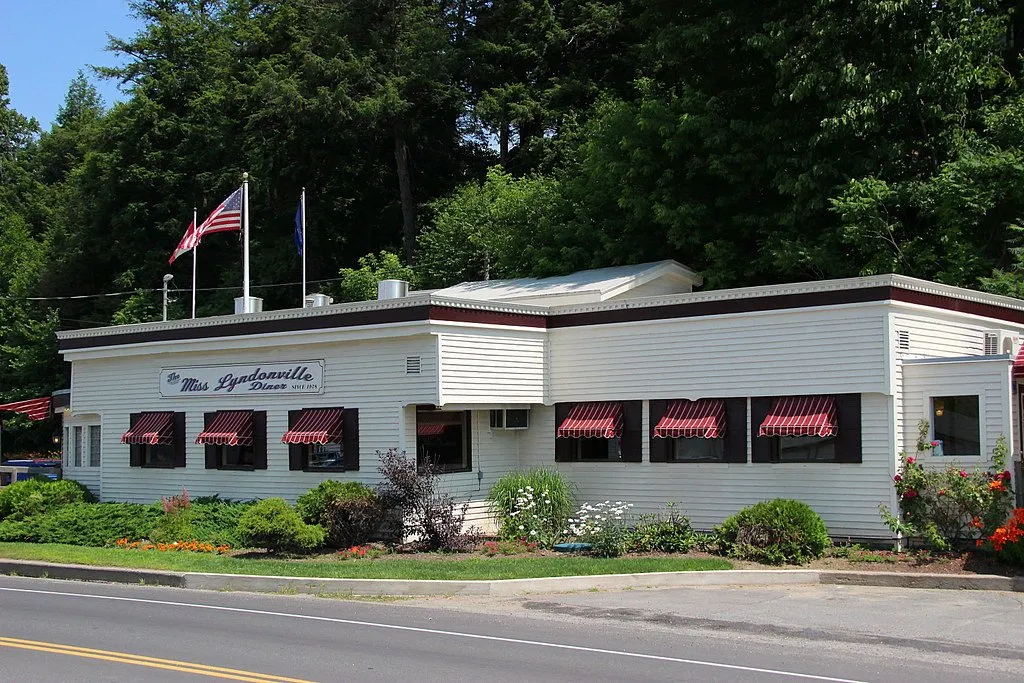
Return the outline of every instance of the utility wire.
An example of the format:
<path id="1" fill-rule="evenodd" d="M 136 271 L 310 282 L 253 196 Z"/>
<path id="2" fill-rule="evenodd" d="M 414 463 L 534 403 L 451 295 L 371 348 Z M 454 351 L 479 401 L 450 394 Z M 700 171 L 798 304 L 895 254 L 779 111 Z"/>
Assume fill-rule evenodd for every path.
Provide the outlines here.
<path id="1" fill-rule="evenodd" d="M 106 293 L 41 297 L 20 297 L 5 295 L 0 295 L 0 300 L 21 301 L 51 301 L 76 300 L 124 296 L 140 293 L 161 293 L 164 288 L 150 288 Z M 251 285 L 251 289 L 259 289 L 294 286 L 301 285 L 300 281 L 295 282 L 268 284 L 257 284 Z M 241 290 L 241 285 L 231 287 L 213 287 L 197 288 L 197 291 L 206 292 L 236 290 Z M 306 282 L 309 284 L 340 282 L 342 278 L 328 278 L 330 279 L 312 280 Z M 174 287 L 174 290 L 183 292 L 191 291 L 191 288 L 185 289 Z"/>

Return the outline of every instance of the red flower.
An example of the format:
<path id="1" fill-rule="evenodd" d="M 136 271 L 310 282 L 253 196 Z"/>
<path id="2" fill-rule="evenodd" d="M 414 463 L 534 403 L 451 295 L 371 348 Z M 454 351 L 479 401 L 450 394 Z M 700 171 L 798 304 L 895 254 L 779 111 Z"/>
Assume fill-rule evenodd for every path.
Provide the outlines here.
<path id="1" fill-rule="evenodd" d="M 894 477 L 894 481 L 897 482 L 903 481 L 902 480 L 902 476 L 898 474 Z"/>
<path id="2" fill-rule="evenodd" d="M 915 458 L 912 456 L 908 456 L 906 460 L 907 460 L 907 464 L 912 464 L 915 462 Z"/>
<path id="3" fill-rule="evenodd" d="M 959 473 L 962 478 L 965 478 L 969 476 L 967 472 L 965 470 L 961 470 Z"/>
<path id="4" fill-rule="evenodd" d="M 940 445 L 939 442 L 940 441 L 934 440 L 931 442 L 931 446 L 933 447 L 937 447 Z"/>
<path id="5" fill-rule="evenodd" d="M 1011 473 L 1008 470 L 1003 472 L 1000 476 L 1004 481 L 1008 482 L 1010 481 L 1012 477 Z"/>
<path id="6" fill-rule="evenodd" d="M 904 499 L 905 498 L 911 499 L 917 497 L 917 492 L 913 489 L 908 489 L 903 495 Z"/>

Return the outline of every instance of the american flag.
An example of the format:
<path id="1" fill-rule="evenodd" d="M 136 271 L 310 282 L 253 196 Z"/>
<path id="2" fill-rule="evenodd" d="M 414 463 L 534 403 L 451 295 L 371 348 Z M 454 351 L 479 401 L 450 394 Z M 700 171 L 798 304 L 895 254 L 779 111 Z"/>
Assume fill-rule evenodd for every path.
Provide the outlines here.
<path id="1" fill-rule="evenodd" d="M 196 230 L 197 236 L 197 241 L 207 234 L 218 232 L 241 230 L 241 215 L 242 191 L 240 187 L 232 193 L 227 199 L 222 202 Z"/>
<path id="2" fill-rule="evenodd" d="M 178 257 L 194 248 L 199 242 L 199 236 L 196 231 L 194 219 L 188 227 L 185 234 L 172 254 L 169 259 L 169 263 L 173 264 Z"/>

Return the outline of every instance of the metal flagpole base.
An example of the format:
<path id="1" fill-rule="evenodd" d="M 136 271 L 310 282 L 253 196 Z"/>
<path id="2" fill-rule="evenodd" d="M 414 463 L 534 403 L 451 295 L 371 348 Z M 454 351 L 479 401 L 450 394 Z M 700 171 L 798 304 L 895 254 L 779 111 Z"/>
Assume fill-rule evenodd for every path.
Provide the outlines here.
<path id="1" fill-rule="evenodd" d="M 234 313 L 237 314 L 262 312 L 263 308 L 263 298 L 248 296 L 250 297 L 236 297 L 234 300 Z"/>

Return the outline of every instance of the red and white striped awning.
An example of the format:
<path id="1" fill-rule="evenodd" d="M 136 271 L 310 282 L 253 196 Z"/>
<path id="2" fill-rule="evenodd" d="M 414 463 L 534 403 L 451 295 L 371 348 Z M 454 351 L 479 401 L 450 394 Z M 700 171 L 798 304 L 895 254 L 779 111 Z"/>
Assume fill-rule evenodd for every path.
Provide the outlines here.
<path id="1" fill-rule="evenodd" d="M 320 409 L 307 409 L 303 410 L 294 424 L 282 437 L 282 443 L 293 444 L 317 444 L 342 443 L 342 428 L 343 410 L 339 408 L 322 408 Z"/>
<path id="2" fill-rule="evenodd" d="M 436 436 L 442 434 L 448 426 L 452 425 L 441 423 L 419 423 L 417 426 L 417 436 Z"/>
<path id="3" fill-rule="evenodd" d="M 556 431 L 557 438 L 615 438 L 621 435 L 623 423 L 621 402 L 588 402 L 575 404 Z"/>
<path id="4" fill-rule="evenodd" d="M 710 439 L 723 438 L 725 430 L 725 403 L 720 399 L 700 399 L 695 401 L 687 400 L 674 400 L 669 403 L 666 412 L 654 429 L 653 436 L 657 438 L 705 438 Z"/>
<path id="5" fill-rule="evenodd" d="M 121 436 L 121 443 L 127 444 L 168 445 L 173 443 L 174 437 L 173 412 L 147 412 L 141 414 L 134 425 Z"/>
<path id="6" fill-rule="evenodd" d="M 253 426 L 252 411 L 244 411 L 218 411 L 209 425 L 198 435 L 195 444 L 234 446 L 253 446 Z"/>
<path id="7" fill-rule="evenodd" d="M 1024 345 L 1022 345 L 1014 361 L 1013 366 L 1012 374 L 1015 379 L 1024 379 Z"/>
<path id="8" fill-rule="evenodd" d="M 770 410 L 760 427 L 759 436 L 810 436 L 829 437 L 834 436 L 838 433 L 836 408 L 834 398 L 830 396 L 797 396 L 777 398 L 773 402 Z"/>
<path id="9" fill-rule="evenodd" d="M 5 411 L 17 412 L 25 415 L 32 420 L 44 420 L 50 416 L 51 406 L 51 397 L 43 397 L 39 398 L 31 399 L 0 404 L 0 412 Z"/>

